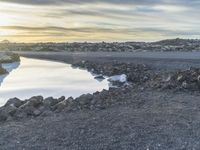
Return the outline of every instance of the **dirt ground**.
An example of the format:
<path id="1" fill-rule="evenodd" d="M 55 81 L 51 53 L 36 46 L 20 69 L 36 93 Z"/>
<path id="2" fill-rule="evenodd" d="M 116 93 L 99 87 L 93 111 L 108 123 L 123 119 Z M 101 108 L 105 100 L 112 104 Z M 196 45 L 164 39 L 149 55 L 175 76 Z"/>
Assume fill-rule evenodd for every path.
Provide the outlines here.
<path id="1" fill-rule="evenodd" d="M 5 150 L 23 150 L 39 150 L 91 150 L 95 149 L 104 150 L 122 150 L 120 149 L 129 150 L 189 150 L 187 149 L 198 150 L 200 147 L 200 94 L 198 90 L 194 91 L 167 89 L 163 90 L 151 88 L 150 87 L 144 88 L 139 85 L 128 89 L 124 94 L 117 95 L 118 103 L 113 103 L 108 107 L 97 110 L 96 109 L 92 110 L 87 109 L 72 111 L 71 112 L 65 111 L 58 113 L 52 113 L 33 118 L 28 118 L 17 121 L 8 121 L 0 123 L 0 149 Z M 167 70 L 174 71 L 178 68 L 181 69 L 185 69 L 189 66 L 194 66 L 198 67 L 199 63 L 198 60 L 184 60 L 174 59 L 175 65 L 167 59 L 156 59 L 132 58 L 132 62 L 139 60 L 138 63 L 145 62 L 156 70 L 154 71 L 162 72 Z M 36 57 L 46 59 L 52 59 L 61 61 L 65 61 L 64 56 L 59 60 L 59 56 L 45 55 L 29 55 L 29 57 Z M 122 59 L 123 62 L 127 59 Z"/>

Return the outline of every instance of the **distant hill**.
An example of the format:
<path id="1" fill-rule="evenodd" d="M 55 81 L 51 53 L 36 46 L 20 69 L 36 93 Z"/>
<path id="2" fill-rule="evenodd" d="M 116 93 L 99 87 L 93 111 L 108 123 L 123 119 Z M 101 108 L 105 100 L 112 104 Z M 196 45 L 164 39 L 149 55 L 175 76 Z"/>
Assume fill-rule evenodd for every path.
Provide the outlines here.
<path id="1" fill-rule="evenodd" d="M 194 39 L 183 39 L 177 38 L 175 39 L 169 39 L 156 42 L 152 42 L 152 44 L 163 45 L 164 46 L 165 45 L 178 46 L 182 45 L 195 44 L 200 44 L 200 40 Z"/>

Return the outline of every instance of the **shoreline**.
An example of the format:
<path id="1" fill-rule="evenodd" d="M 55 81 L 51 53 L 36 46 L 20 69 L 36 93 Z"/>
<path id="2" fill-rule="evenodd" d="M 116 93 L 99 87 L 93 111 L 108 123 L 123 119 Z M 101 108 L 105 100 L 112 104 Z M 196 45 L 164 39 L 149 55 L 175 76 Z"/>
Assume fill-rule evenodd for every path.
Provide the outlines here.
<path id="1" fill-rule="evenodd" d="M 24 102 L 18 99 L 11 99 L 1 110 L 9 115 L 6 122 L 0 112 L 2 121 L 0 123 L 1 128 L 0 131 L 0 144 L 3 149 L 21 149 L 23 148 L 28 149 L 32 148 L 45 149 L 47 143 L 54 149 L 80 149 L 91 149 L 100 148 L 105 149 L 109 148 L 114 149 L 117 147 L 124 147 L 138 149 L 145 149 L 148 147 L 152 149 L 177 149 L 184 145 L 182 143 L 188 142 L 183 148 L 192 149 L 195 145 L 198 147 L 199 140 L 195 133 L 200 132 L 199 123 L 200 125 L 199 112 L 200 111 L 199 90 L 200 80 L 199 82 L 200 69 L 196 68 L 189 68 L 186 66 L 200 66 L 198 60 L 190 60 L 189 65 L 181 64 L 186 60 L 175 60 L 177 66 L 173 66 L 173 62 L 168 61 L 170 65 L 165 65 L 167 59 L 155 61 L 150 59 L 146 60 L 147 64 L 143 64 L 144 60 L 134 60 L 130 61 L 117 59 L 101 59 L 101 56 L 95 63 L 94 59 L 86 59 L 74 56 L 71 60 L 73 66 L 83 68 L 95 73 L 101 73 L 104 75 L 112 75 L 118 73 L 125 73 L 130 84 L 119 87 L 121 88 L 105 90 L 91 94 L 85 94 L 75 99 L 62 97 L 58 99 L 38 97 L 33 97 Z M 69 57 L 64 55 L 60 59 L 58 54 L 38 55 L 29 55 L 29 57 L 33 57 L 45 59 L 47 58 L 67 62 Z M 9 134 L 14 136 L 7 138 Z M 181 66 L 180 70 L 175 69 Z M 88 140 L 85 140 L 86 135 Z"/>

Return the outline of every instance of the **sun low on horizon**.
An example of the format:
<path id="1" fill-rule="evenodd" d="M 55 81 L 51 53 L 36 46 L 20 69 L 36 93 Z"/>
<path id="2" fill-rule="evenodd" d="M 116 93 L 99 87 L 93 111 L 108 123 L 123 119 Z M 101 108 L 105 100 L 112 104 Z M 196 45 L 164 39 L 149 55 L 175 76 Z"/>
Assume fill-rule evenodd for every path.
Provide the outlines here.
<path id="1" fill-rule="evenodd" d="M 161 39 L 181 37 L 180 38 L 200 38 L 199 28 L 200 29 L 199 25 L 200 21 L 199 16 L 199 11 L 200 2 L 195 0 L 188 1 L 184 0 L 151 0 L 153 1 L 145 0 L 126 0 L 122 1 L 118 0 L 72 0 L 26 0 L 0 0 L 0 40 L 8 40 L 14 42 L 55 42 L 88 41 L 153 41 Z"/>

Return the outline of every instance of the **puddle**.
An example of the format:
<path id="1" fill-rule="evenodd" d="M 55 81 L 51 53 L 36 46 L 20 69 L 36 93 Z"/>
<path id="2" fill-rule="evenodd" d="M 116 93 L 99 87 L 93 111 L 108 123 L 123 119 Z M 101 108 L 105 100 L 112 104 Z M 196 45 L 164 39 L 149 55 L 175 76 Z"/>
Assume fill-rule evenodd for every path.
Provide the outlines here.
<path id="1" fill-rule="evenodd" d="M 75 98 L 83 94 L 90 93 L 94 93 L 94 92 L 109 88 L 109 82 L 105 79 L 100 82 L 94 78 L 91 73 L 85 70 L 77 69 L 71 67 L 71 65 L 52 61 L 35 59 L 25 58 L 21 57 L 21 63 L 4 64 L 3 67 L 10 71 L 10 74 L 6 76 L 1 76 L 0 79 L 1 86 L 0 87 L 0 106 L 4 105 L 6 101 L 10 98 L 17 97 L 21 99 L 25 99 L 29 98 L 33 96 L 41 95 L 45 97 L 51 96 L 57 98 L 61 96 L 65 96 L 67 97 L 71 96 Z"/>

